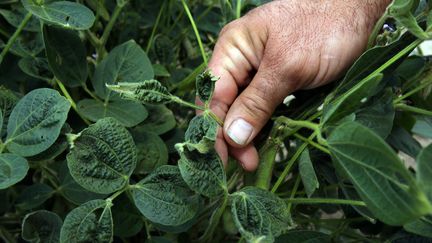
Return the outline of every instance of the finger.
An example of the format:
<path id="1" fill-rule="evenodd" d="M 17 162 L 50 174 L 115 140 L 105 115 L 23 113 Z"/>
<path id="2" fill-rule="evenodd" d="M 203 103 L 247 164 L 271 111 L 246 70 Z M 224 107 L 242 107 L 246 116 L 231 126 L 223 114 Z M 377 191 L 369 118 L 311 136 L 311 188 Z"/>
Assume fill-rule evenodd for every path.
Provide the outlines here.
<path id="1" fill-rule="evenodd" d="M 258 166 L 259 159 L 258 152 L 254 145 L 253 144 L 249 144 L 249 145 L 243 148 L 239 148 L 231 147 L 229 149 L 231 157 L 232 156 L 236 159 L 243 168 L 245 170 L 250 172 L 255 171 Z"/>
<path id="2" fill-rule="evenodd" d="M 270 118 L 276 108 L 283 100 L 286 96 L 294 90 L 294 87 L 291 87 L 290 82 L 282 81 L 285 78 L 270 69 L 264 66 L 260 68 L 249 86 L 239 95 L 230 108 L 225 120 L 224 133 L 226 141 L 233 147 L 244 147 L 250 143 Z"/>

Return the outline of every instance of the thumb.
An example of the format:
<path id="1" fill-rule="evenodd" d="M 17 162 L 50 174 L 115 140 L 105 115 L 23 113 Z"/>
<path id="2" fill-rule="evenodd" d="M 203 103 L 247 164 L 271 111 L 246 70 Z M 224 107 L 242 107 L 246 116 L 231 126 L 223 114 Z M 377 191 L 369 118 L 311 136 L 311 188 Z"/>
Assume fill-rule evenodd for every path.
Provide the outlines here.
<path id="1" fill-rule="evenodd" d="M 290 93 L 294 90 L 294 87 L 290 87 L 292 82 L 283 82 L 281 75 L 276 74 L 269 69 L 261 68 L 261 66 L 252 81 L 247 87 L 236 99 L 230 108 L 225 119 L 224 132 L 226 141 L 233 147 L 244 147 L 250 143 L 264 126 L 271 117 L 276 108 L 284 99 Z"/>

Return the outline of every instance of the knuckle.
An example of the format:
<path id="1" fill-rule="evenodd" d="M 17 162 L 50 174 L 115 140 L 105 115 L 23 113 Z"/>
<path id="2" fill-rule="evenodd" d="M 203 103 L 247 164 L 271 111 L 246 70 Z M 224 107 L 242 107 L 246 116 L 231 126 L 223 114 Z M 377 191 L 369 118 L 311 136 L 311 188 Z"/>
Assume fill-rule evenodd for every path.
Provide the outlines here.
<path id="1" fill-rule="evenodd" d="M 271 106 L 268 105 L 269 102 L 261 96 L 259 95 L 244 95 L 239 97 L 240 99 L 241 105 L 244 111 L 250 116 L 257 119 L 262 119 L 271 116 L 272 112 L 270 109 Z"/>

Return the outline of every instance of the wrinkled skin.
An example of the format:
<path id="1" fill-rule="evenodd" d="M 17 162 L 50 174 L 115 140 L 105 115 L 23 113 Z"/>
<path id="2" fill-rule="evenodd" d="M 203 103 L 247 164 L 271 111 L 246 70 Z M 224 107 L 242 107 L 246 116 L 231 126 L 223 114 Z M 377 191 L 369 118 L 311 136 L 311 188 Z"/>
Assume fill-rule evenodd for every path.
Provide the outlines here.
<path id="1" fill-rule="evenodd" d="M 375 23 L 385 10 L 391 0 L 281 0 L 271 2 L 253 10 L 243 17 L 226 25 L 222 30 L 208 66 L 220 79 L 216 84 L 215 94 L 211 107 L 215 113 L 225 121 L 224 129 L 219 132 L 216 148 L 224 161 L 231 155 L 238 160 L 245 170 L 254 171 L 258 164 L 258 153 L 252 141 L 270 118 L 277 105 L 281 103 L 286 96 L 299 89 L 311 89 L 325 84 L 341 76 L 354 61 L 365 49 L 369 35 Z M 232 123 L 239 118 L 251 125 L 246 126 L 242 122 L 243 131 L 250 131 L 250 135 L 242 137 L 245 139 L 234 139 L 229 130 Z"/>

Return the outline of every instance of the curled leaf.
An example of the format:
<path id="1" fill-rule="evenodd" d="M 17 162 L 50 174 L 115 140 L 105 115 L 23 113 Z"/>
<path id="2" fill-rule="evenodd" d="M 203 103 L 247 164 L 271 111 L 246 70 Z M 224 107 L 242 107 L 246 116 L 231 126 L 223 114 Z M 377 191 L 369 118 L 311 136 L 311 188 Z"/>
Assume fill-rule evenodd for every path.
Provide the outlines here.
<path id="1" fill-rule="evenodd" d="M 163 104 L 171 102 L 175 96 L 169 93 L 166 87 L 163 86 L 159 81 L 155 80 L 147 80 L 142 82 L 132 83 L 121 82 L 117 84 L 113 85 L 106 84 L 107 88 L 111 90 L 120 93 L 121 98 L 139 101 L 143 103 L 158 104 Z"/>

